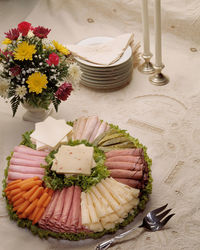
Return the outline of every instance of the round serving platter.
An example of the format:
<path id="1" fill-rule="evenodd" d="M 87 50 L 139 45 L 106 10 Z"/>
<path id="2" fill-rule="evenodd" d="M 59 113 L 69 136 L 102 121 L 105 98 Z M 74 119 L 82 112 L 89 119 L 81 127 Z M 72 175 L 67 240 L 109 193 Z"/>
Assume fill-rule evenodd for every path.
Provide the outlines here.
<path id="1" fill-rule="evenodd" d="M 114 233 L 120 228 L 122 228 L 130 223 L 138 213 L 144 209 L 152 189 L 151 164 L 151 160 L 147 154 L 147 149 L 126 131 L 119 128 L 115 125 L 109 124 L 101 120 L 96 116 L 90 117 L 81 117 L 72 122 L 68 123 L 72 128 L 72 133 L 66 142 L 62 142 L 56 149 L 50 150 L 46 153 L 42 150 L 39 151 L 35 149 L 36 146 L 31 139 L 32 130 L 23 134 L 23 140 L 20 145 L 15 147 L 14 150 L 8 158 L 8 165 L 5 171 L 5 178 L 3 181 L 3 194 L 6 200 L 8 212 L 11 219 L 17 221 L 18 226 L 27 227 L 34 234 L 36 234 L 43 238 L 52 237 L 60 239 L 73 240 L 78 240 L 88 238 L 98 238 L 108 233 Z M 82 202 L 74 206 L 72 203 L 66 224 L 68 223 L 74 211 L 78 209 L 77 206 L 83 211 L 83 204 L 82 195 L 87 195 L 97 189 L 103 196 L 106 189 L 106 193 L 105 197 L 110 197 L 107 195 L 114 195 L 115 204 L 118 200 L 118 206 L 121 206 L 120 211 L 124 209 L 123 196 L 120 196 L 122 186 L 127 192 L 123 193 L 137 193 L 136 200 L 129 200 L 127 213 L 110 226 L 109 222 L 104 228 L 104 222 L 103 218 L 98 220 L 103 230 L 92 231 L 94 224 L 79 224 L 84 222 L 85 218 L 85 213 L 79 213 L 80 218 L 78 224 L 72 224 L 75 226 L 70 227 L 60 224 L 60 217 L 55 216 L 58 204 L 63 203 L 62 212 L 66 203 L 61 202 L 61 196 L 72 187 L 78 190 Z M 33 206 L 31 197 L 27 188 L 29 187 L 26 183 L 21 185 L 16 183 L 24 183 L 23 180 L 13 179 L 13 163 L 18 164 L 21 157 L 30 158 L 36 154 L 46 155 L 45 159 L 46 163 L 40 168 L 45 170 L 43 174 L 40 178 L 36 175 L 36 183 L 40 183 L 40 188 L 50 196 L 48 205 L 45 205 L 41 201 L 35 204 L 43 206 L 43 213 L 36 220 L 30 213 L 28 217 L 25 211 L 30 207 Z M 55 172 L 52 168 L 55 156 L 63 145 L 73 147 L 79 146 L 83 145 L 94 149 L 93 157 L 94 163 L 91 174 L 86 176 L 83 174 L 72 176 L 66 176 Z M 125 160 L 125 165 L 129 166 L 131 164 L 126 159 L 133 160 L 132 165 L 139 167 L 141 169 L 125 172 L 131 174 L 131 177 L 118 178 L 121 172 L 109 166 L 114 154 L 114 165 L 116 165 L 116 156 L 121 155 L 121 160 Z M 30 198 L 19 207 L 14 205 L 13 201 L 19 203 L 17 199 L 13 198 L 18 194 L 19 190 L 23 189 L 23 197 Z M 45 219 L 52 207 L 54 202 L 54 209 L 51 216 L 46 221 Z M 111 182 L 119 189 L 117 193 L 113 194 Z M 85 125 L 80 136 L 80 129 L 84 119 Z M 22 208 L 27 201 L 29 207 L 24 211 Z M 94 126 L 88 135 L 88 130 L 92 123 Z M 95 194 L 91 195 L 94 199 L 92 204 L 95 208 Z M 29 151 L 28 155 L 19 153 L 18 150 L 25 152 Z M 117 199 L 118 195 L 121 197 L 122 203 Z M 59 195 L 55 203 L 57 192 Z M 103 190 L 101 185 L 106 185 Z M 37 198 L 42 200 L 42 195 Z M 106 220 L 113 216 L 109 215 Z M 92 210 L 88 210 L 89 215 Z M 16 169 L 21 168 L 17 165 Z M 35 210 L 31 211 L 34 215 Z M 115 208 L 111 206 L 114 212 Z M 20 162 L 24 162 L 23 158 Z M 36 194 L 32 193 L 33 197 Z M 96 213 L 99 217 L 97 210 Z"/>

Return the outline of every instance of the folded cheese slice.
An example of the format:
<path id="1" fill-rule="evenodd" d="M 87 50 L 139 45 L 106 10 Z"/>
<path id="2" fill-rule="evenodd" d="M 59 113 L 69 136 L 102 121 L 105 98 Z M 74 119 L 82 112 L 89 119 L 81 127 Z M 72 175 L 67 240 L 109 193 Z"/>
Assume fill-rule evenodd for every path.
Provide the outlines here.
<path id="1" fill-rule="evenodd" d="M 32 140 L 40 142 L 39 145 L 41 147 L 45 145 L 49 146 L 47 147 L 55 148 L 58 144 L 58 143 L 64 139 L 66 135 L 70 133 L 72 131 L 72 127 L 66 124 L 65 120 L 61 119 L 62 120 L 57 120 L 49 116 L 46 120 L 42 122 L 36 123 L 35 127 L 35 131 L 31 134 L 31 138 Z"/>

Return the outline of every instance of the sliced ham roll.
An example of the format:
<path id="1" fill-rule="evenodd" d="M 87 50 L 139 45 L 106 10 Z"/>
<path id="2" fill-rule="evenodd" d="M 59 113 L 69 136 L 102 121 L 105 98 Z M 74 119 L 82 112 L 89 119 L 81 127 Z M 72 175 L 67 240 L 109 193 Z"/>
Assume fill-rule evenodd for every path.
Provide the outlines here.
<path id="1" fill-rule="evenodd" d="M 30 167 L 41 167 L 41 164 L 46 165 L 47 163 L 43 160 L 31 160 L 21 159 L 13 157 L 12 157 L 10 161 L 10 164 L 16 165 L 20 165 Z"/>
<path id="2" fill-rule="evenodd" d="M 66 225 L 69 229 L 70 227 L 70 230 L 74 230 L 78 227 L 79 221 L 81 210 L 81 188 L 79 186 L 75 186 L 74 191 L 74 192 L 70 214 L 72 216 L 69 216 Z"/>
<path id="3" fill-rule="evenodd" d="M 110 176 L 114 178 L 124 178 L 137 180 L 141 180 L 143 176 L 143 171 L 132 171 L 128 170 L 116 169 L 111 169 L 110 172 Z"/>
<path id="4" fill-rule="evenodd" d="M 64 228 L 66 223 L 66 222 L 69 215 L 69 212 L 71 208 L 73 198 L 74 190 L 74 186 L 70 186 L 72 187 L 67 188 L 65 193 L 65 197 L 63 210 L 61 218 L 61 223 Z"/>
<path id="5" fill-rule="evenodd" d="M 14 152 L 13 155 L 14 158 L 24 159 L 36 161 L 41 161 L 46 163 L 45 161 L 45 157 L 43 156 L 38 156 L 32 155 L 25 153 L 18 152 Z"/>
<path id="6" fill-rule="evenodd" d="M 46 157 L 48 154 L 48 152 L 36 150 L 33 149 L 23 145 L 19 145 L 21 146 L 17 146 L 14 148 L 14 152 L 18 152 L 27 154 L 32 155 L 38 156 L 42 156 Z"/>
<path id="7" fill-rule="evenodd" d="M 144 163 L 144 159 L 142 157 L 138 156 L 127 156 L 121 155 L 123 156 L 118 156 L 108 157 L 110 158 L 106 159 L 106 163 L 109 162 L 128 162 L 137 163 L 139 164 Z"/>
<path id="8" fill-rule="evenodd" d="M 101 134 L 105 131 L 106 131 L 107 127 L 107 123 L 103 121 L 100 125 L 95 136 L 94 135 L 94 140 Z"/>
<path id="9" fill-rule="evenodd" d="M 52 223 L 54 220 L 55 224 L 60 218 L 61 217 L 64 205 L 64 201 L 66 189 L 65 188 L 61 190 L 63 191 L 59 191 L 57 201 L 57 203 L 52 216 L 51 219 Z"/>
<path id="10" fill-rule="evenodd" d="M 101 121 L 98 119 L 97 123 L 94 130 L 93 131 L 89 139 L 89 141 L 91 144 L 94 140 L 100 125 L 101 125 Z"/>
<path id="11" fill-rule="evenodd" d="M 56 206 L 59 192 L 57 189 L 53 194 L 52 198 L 45 211 L 38 223 L 39 223 L 39 226 L 43 228 L 49 229 L 48 226 L 49 219 L 50 219 L 53 213 Z"/>
<path id="12" fill-rule="evenodd" d="M 105 161 L 105 167 L 106 165 L 108 169 L 117 169 L 132 170 L 138 171 L 143 170 L 145 166 L 143 164 L 139 164 L 132 162 L 125 162 Z"/>
<path id="13" fill-rule="evenodd" d="M 17 165 L 10 165 L 9 167 L 9 171 L 20 172 L 20 173 L 31 174 L 37 174 L 44 175 L 45 169 L 43 168 L 33 167 L 29 167 Z"/>
<path id="14" fill-rule="evenodd" d="M 86 124 L 87 118 L 83 117 L 82 117 L 78 119 L 78 125 L 76 131 L 75 138 L 78 140 L 80 140 L 84 129 Z"/>
<path id="15" fill-rule="evenodd" d="M 116 156 L 130 156 L 128 155 L 137 156 L 142 156 L 143 154 L 143 149 L 141 148 L 133 148 L 129 149 L 115 150 L 108 151 L 110 152 L 105 153 L 107 159 L 108 158 Z"/>
<path id="16" fill-rule="evenodd" d="M 11 171 L 8 171 L 8 181 L 13 180 L 22 179 L 26 179 L 36 177 L 36 176 L 40 178 L 41 179 L 42 179 L 44 175 L 42 174 L 30 174 Z"/>
<path id="17" fill-rule="evenodd" d="M 98 117 L 96 116 L 91 116 L 89 117 L 88 117 L 83 131 L 80 139 L 82 140 L 84 139 L 89 141 L 89 139 L 93 132 L 95 128 L 98 121 Z"/>
<path id="18" fill-rule="evenodd" d="M 85 231 L 85 229 L 82 224 L 81 219 L 81 213 L 80 202 L 81 191 L 80 187 L 76 186 L 72 186 L 68 188 L 64 188 L 62 191 L 60 190 L 55 191 L 51 200 L 39 222 L 39 226 L 44 229 L 48 229 L 55 232 L 73 232 L 75 233 L 79 231 Z"/>

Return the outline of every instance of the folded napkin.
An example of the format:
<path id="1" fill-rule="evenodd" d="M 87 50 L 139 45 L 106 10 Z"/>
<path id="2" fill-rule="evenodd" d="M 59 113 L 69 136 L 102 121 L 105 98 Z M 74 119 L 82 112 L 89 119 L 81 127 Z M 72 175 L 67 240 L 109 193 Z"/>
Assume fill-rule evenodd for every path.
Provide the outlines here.
<path id="1" fill-rule="evenodd" d="M 98 44 L 84 45 L 76 44 L 78 45 L 67 45 L 67 48 L 71 51 L 73 55 L 87 61 L 97 64 L 104 65 L 108 65 L 112 64 L 118 60 L 123 54 L 124 52 L 127 48 L 133 41 L 133 34 L 131 33 L 127 33 L 118 36 L 115 38 L 106 42 Z"/>

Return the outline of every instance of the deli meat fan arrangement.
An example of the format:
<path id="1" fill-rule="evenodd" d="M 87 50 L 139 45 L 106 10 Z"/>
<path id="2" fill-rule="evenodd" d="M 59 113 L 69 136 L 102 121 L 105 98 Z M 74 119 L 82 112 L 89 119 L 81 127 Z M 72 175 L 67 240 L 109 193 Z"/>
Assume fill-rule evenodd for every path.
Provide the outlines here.
<path id="1" fill-rule="evenodd" d="M 3 193 L 5 197 L 10 218 L 16 221 L 19 226 L 28 228 L 35 234 L 45 238 L 49 236 L 57 238 L 72 240 L 78 240 L 86 238 L 98 238 L 107 233 L 113 233 L 130 223 L 138 213 L 144 209 L 152 188 L 151 161 L 147 154 L 146 149 L 138 140 L 116 126 L 101 120 L 96 116 L 81 117 L 72 122 L 67 123 L 63 120 L 57 120 L 51 117 L 42 122 L 36 123 L 34 131 L 24 133 L 22 142 L 15 147 L 8 158 L 8 165 L 5 171 L 5 178 L 3 182 Z"/>

